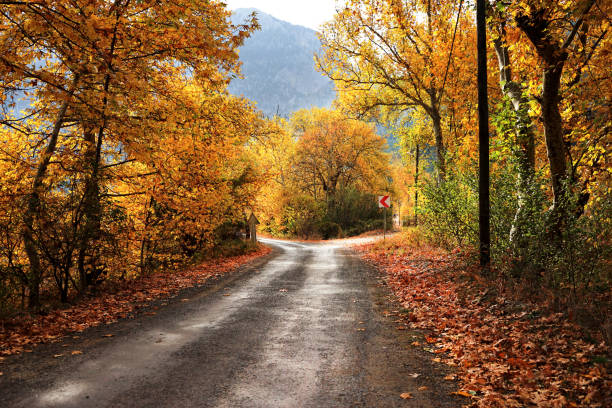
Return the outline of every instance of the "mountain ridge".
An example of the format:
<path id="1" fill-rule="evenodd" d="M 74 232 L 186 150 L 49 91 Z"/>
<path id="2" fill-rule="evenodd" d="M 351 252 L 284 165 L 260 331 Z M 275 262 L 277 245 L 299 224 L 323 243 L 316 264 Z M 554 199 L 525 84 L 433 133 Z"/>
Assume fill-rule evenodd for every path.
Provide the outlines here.
<path id="1" fill-rule="evenodd" d="M 257 107 L 268 116 L 278 114 L 286 116 L 299 109 L 314 107 L 329 107 L 335 98 L 335 90 L 332 81 L 317 72 L 314 65 L 314 54 L 320 52 L 320 43 L 315 31 L 309 28 L 289 23 L 253 8 L 241 8 L 233 11 L 232 19 L 235 24 L 242 24 L 252 12 L 256 13 L 262 29 L 255 32 L 238 51 L 242 62 L 242 78 L 233 79 L 229 86 L 230 93 L 243 96 L 257 103 Z"/>

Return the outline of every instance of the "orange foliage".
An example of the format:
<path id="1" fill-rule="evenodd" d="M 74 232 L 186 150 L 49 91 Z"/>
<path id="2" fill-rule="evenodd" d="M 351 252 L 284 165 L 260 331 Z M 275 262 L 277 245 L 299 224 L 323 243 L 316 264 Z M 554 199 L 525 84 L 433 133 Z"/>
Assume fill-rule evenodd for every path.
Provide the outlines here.
<path id="1" fill-rule="evenodd" d="M 388 284 L 409 314 L 405 318 L 405 324 L 425 331 L 427 345 L 424 350 L 431 352 L 435 360 L 456 367 L 462 388 L 457 393 L 473 398 L 473 407 L 521 407 L 525 406 L 556 407 L 576 406 L 593 407 L 609 406 L 612 401 L 612 382 L 604 364 L 596 362 L 598 356 L 605 355 L 607 349 L 601 344 L 592 344 L 584 341 L 578 328 L 571 324 L 560 314 L 547 314 L 537 309 L 537 305 L 531 305 L 532 309 L 521 308 L 508 299 L 498 298 L 492 303 L 486 300 L 490 290 L 485 289 L 487 282 L 460 268 L 466 262 L 457 251 L 452 253 L 425 246 L 415 248 L 405 244 L 400 236 L 381 244 L 370 244 L 357 247 L 364 259 L 380 268 Z"/>

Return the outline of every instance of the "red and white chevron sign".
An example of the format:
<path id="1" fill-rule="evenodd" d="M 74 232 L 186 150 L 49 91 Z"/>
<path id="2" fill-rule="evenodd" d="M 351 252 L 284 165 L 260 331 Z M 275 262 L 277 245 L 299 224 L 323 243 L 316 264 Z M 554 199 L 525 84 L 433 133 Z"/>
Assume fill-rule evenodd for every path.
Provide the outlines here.
<path id="1" fill-rule="evenodd" d="M 390 202 L 391 204 L 390 196 L 386 195 L 388 196 L 378 196 L 378 202 L 379 208 L 390 208 Z"/>

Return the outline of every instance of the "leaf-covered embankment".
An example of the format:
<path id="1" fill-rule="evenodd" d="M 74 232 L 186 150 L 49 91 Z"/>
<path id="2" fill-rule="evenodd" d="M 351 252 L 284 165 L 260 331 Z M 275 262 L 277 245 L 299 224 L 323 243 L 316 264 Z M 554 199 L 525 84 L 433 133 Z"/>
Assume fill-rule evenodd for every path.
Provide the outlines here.
<path id="1" fill-rule="evenodd" d="M 208 280 L 231 272 L 253 260 L 271 252 L 269 247 L 261 246 L 256 250 L 247 254 L 207 261 L 196 266 L 169 273 L 161 272 L 131 280 L 127 280 L 108 287 L 97 296 L 86 298 L 68 309 L 55 310 L 44 316 L 37 316 L 32 318 L 22 317 L 1 322 L 0 329 L 0 355 L 10 355 L 28 351 L 37 344 L 56 341 L 63 335 L 70 332 L 81 332 L 87 328 L 113 322 L 121 318 L 126 318 L 131 312 L 145 307 L 154 300 L 170 298 L 181 290 L 204 284 Z"/>
<path id="2" fill-rule="evenodd" d="M 461 254 L 424 246 L 408 245 L 401 235 L 385 241 L 356 247 L 366 261 L 376 266 L 384 274 L 387 284 L 409 312 L 406 323 L 415 328 L 423 330 L 426 335 L 423 343 L 416 342 L 412 345 L 430 350 L 435 361 L 457 367 L 457 376 L 461 384 L 458 394 L 473 397 L 472 407 L 522 407 L 527 406 L 550 407 L 600 407 L 612 405 L 612 380 L 606 367 L 608 351 L 602 343 L 587 340 L 579 328 L 569 323 L 564 314 L 548 313 L 542 305 L 520 303 L 498 293 L 492 284 L 469 270 Z"/>

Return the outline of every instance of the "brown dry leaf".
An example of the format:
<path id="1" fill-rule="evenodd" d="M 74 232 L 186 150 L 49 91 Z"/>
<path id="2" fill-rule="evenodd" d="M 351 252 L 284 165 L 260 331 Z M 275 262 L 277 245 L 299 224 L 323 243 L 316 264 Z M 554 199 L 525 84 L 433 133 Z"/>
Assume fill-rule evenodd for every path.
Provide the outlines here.
<path id="1" fill-rule="evenodd" d="M 232 295 L 230 293 L 225 293 L 227 294 L 222 295 L 227 297 L 230 296 Z"/>
<path id="2" fill-rule="evenodd" d="M 187 302 L 191 299 L 181 299 L 181 302 Z"/>
<path id="3" fill-rule="evenodd" d="M 437 358 L 433 358 L 432 361 L 439 363 L 441 362 L 441 359 L 436 357 Z"/>
<path id="4" fill-rule="evenodd" d="M 106 334 L 101 337 L 103 337 L 107 338 L 114 337 L 114 334 Z"/>
<path id="5" fill-rule="evenodd" d="M 410 344 L 413 346 L 420 346 L 421 344 L 420 342 L 416 341 L 415 341 Z"/>
<path id="6" fill-rule="evenodd" d="M 78 355 L 83 354 L 82 351 L 76 350 L 75 350 L 71 352 L 71 355 Z"/>
<path id="7" fill-rule="evenodd" d="M 405 393 L 400 394 L 400 397 L 403 399 L 409 399 L 413 398 L 412 394 L 408 392 L 403 392 Z"/>
<path id="8" fill-rule="evenodd" d="M 63 354 L 57 354 L 53 355 L 54 358 L 58 358 L 63 356 Z"/>
<path id="9" fill-rule="evenodd" d="M 446 376 L 445 375 L 444 380 L 453 381 L 457 379 L 455 378 L 457 378 L 455 374 L 450 374 Z"/>
<path id="10" fill-rule="evenodd" d="M 414 374 L 410 374 L 409 377 L 414 378 L 416 378 L 420 376 L 420 374 L 418 373 L 412 373 Z"/>
<path id="11" fill-rule="evenodd" d="M 419 391 L 423 391 L 428 390 L 428 387 L 426 386 L 422 386 L 418 388 Z"/>

